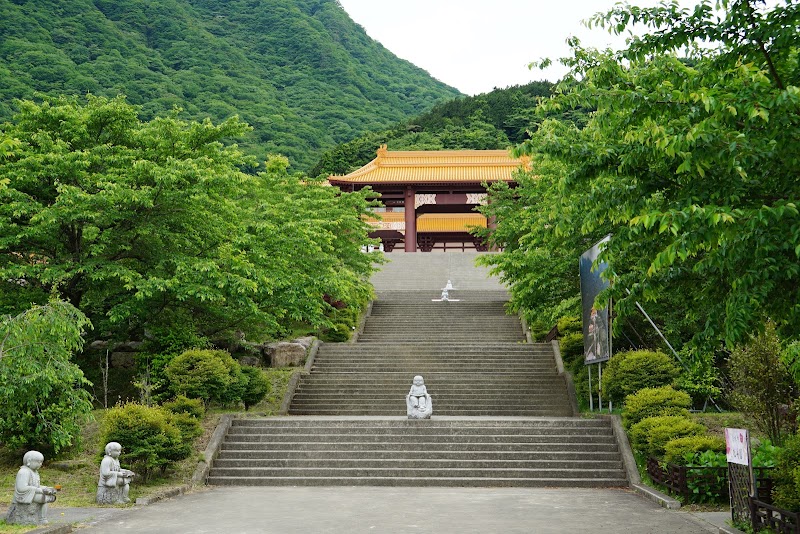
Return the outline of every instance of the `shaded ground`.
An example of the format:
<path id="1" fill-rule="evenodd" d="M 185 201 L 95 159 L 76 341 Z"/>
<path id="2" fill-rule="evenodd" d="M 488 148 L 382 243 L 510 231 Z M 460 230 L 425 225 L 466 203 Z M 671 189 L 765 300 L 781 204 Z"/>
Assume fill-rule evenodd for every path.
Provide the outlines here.
<path id="1" fill-rule="evenodd" d="M 107 520 L 81 530 L 82 532 L 171 533 L 372 533 L 424 532 L 429 533 L 544 533 L 589 532 L 690 534 L 716 532 L 716 528 L 690 514 L 666 510 L 625 490 L 486 488 L 365 488 L 351 487 L 321 488 L 303 487 L 225 488 L 217 487 L 165 501 L 140 509 L 120 510 Z"/>

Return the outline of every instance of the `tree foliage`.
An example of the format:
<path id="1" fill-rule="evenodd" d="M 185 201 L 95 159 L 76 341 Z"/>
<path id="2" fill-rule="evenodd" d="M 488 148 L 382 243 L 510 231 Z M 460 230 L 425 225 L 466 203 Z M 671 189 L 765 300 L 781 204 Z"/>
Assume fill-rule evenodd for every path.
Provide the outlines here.
<path id="1" fill-rule="evenodd" d="M 241 370 L 246 379 L 246 385 L 242 397 L 242 401 L 246 410 L 262 401 L 270 391 L 271 384 L 266 374 L 261 368 L 244 365 Z"/>
<path id="2" fill-rule="evenodd" d="M 217 125 L 184 121 L 175 113 L 146 122 L 139 121 L 136 109 L 121 98 L 88 97 L 85 103 L 66 98 L 22 102 L 21 111 L 5 129 L 0 139 L 14 139 L 18 146 L 0 162 L 0 180 L 8 181 L 8 187 L 0 192 L 0 277 L 6 310 L 54 292 L 88 315 L 103 337 L 117 339 L 144 339 L 146 333 L 172 339 L 168 328 L 176 328 L 178 338 L 221 338 L 241 331 L 255 340 L 278 336 L 298 320 L 320 327 L 329 325 L 330 298 L 358 308 L 370 295 L 369 277 L 375 257 L 359 251 L 366 242 L 367 226 L 361 218 L 369 206 L 368 191 L 348 195 L 288 174 L 286 158 L 270 157 L 263 173 L 248 173 L 254 162 L 228 140 L 249 130 L 237 117 Z"/>
<path id="3" fill-rule="evenodd" d="M 309 173 L 313 176 L 328 176 L 332 174 L 347 174 L 374 159 L 376 149 L 383 144 L 387 144 L 390 150 L 413 150 L 502 149 L 521 142 L 528 137 L 528 130 L 535 130 L 539 121 L 533 112 L 541 99 L 550 96 L 553 84 L 543 81 L 500 89 L 496 89 L 489 93 L 473 96 L 456 98 L 436 105 L 429 111 L 385 130 L 369 132 L 326 151 Z"/>
<path id="4" fill-rule="evenodd" d="M 643 23 L 650 31 L 620 52 L 588 50 L 572 39 L 573 55 L 562 60 L 572 70 L 541 108 L 541 113 L 563 113 L 578 109 L 594 109 L 586 125 L 550 117 L 515 152 L 533 157 L 535 172 L 520 179 L 520 189 L 486 208 L 501 221 L 495 239 L 506 251 L 489 259 L 511 284 L 514 302 L 521 305 L 541 296 L 538 307 L 564 305 L 577 291 L 574 269 L 579 254 L 608 233 L 613 235 L 601 259 L 607 262 L 616 312 L 622 320 L 635 315 L 635 302 L 645 303 L 667 322 L 667 330 L 681 332 L 711 355 L 724 343 L 729 349 L 771 317 L 786 337 L 797 337 L 800 318 L 800 215 L 798 211 L 800 156 L 800 70 L 798 66 L 797 28 L 800 23 L 800 4 L 787 0 L 768 6 L 757 0 L 722 0 L 719 13 L 705 0 L 692 9 L 681 9 L 676 2 L 664 2 L 651 9 L 621 4 L 591 21 L 620 33 L 633 23 Z M 536 283 L 555 286 L 548 296 Z"/>
<path id="5" fill-rule="evenodd" d="M 261 159 L 269 153 L 283 153 L 300 169 L 306 170 L 324 149 L 424 111 L 437 102 L 459 95 L 458 91 L 432 78 L 427 72 L 393 55 L 351 20 L 336 0 L 166 0 L 156 3 L 145 0 L 74 0 L 69 2 L 0 0 L 0 93 L 0 120 L 12 117 L 15 99 L 33 99 L 37 92 L 52 96 L 94 94 L 113 97 L 124 93 L 132 103 L 142 106 L 143 117 L 149 120 L 181 105 L 189 118 L 200 121 L 207 117 L 218 123 L 238 113 L 254 129 L 242 138 L 242 150 Z"/>
<path id="6" fill-rule="evenodd" d="M 42 449 L 56 453 L 75 443 L 79 437 L 81 424 L 88 418 L 92 408 L 90 396 L 84 388 L 88 383 L 80 369 L 70 361 L 72 354 L 83 346 L 82 332 L 91 324 L 82 313 L 66 302 L 52 301 L 44 305 L 33 307 L 16 316 L 0 316 L 0 437 L 0 441 L 13 448 Z"/>
<path id="7" fill-rule="evenodd" d="M 729 369 L 732 386 L 729 396 L 731 404 L 738 410 L 751 416 L 755 426 L 770 438 L 773 443 L 780 445 L 786 435 L 796 429 L 796 423 L 791 407 L 797 396 L 791 376 L 781 360 L 781 345 L 773 323 L 768 323 L 764 331 L 732 351 L 729 361 Z"/>

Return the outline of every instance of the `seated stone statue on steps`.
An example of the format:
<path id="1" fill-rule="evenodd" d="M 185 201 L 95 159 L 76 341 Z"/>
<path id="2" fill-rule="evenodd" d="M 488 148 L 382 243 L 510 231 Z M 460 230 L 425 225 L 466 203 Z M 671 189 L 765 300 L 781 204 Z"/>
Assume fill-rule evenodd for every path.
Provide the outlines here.
<path id="1" fill-rule="evenodd" d="M 105 455 L 100 465 L 100 472 L 96 502 L 99 504 L 121 504 L 131 502 L 128 496 L 130 483 L 135 475 L 132 471 L 121 468 L 118 459 L 121 453 L 122 447 L 118 442 L 109 442 L 105 448 Z"/>
<path id="2" fill-rule="evenodd" d="M 431 397 L 428 393 L 422 376 L 417 375 L 413 379 L 411 388 L 406 398 L 407 402 L 407 414 L 409 419 L 429 419 L 432 414 L 432 406 Z"/>
<path id="3" fill-rule="evenodd" d="M 44 461 L 44 457 L 39 451 L 28 451 L 23 458 L 23 464 L 20 468 L 16 477 L 13 500 L 7 514 L 6 522 L 10 524 L 29 524 L 34 525 L 47 524 L 47 504 L 56 501 L 56 489 L 41 485 L 38 471 Z"/>

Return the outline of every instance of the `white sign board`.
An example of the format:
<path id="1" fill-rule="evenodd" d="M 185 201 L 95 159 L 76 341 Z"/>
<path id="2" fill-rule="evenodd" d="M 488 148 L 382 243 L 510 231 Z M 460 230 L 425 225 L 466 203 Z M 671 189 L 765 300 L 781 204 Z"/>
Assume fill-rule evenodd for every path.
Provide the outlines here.
<path id="1" fill-rule="evenodd" d="M 746 429 L 724 428 L 726 445 L 727 462 L 744 465 L 750 465 L 749 436 L 749 431 Z"/>

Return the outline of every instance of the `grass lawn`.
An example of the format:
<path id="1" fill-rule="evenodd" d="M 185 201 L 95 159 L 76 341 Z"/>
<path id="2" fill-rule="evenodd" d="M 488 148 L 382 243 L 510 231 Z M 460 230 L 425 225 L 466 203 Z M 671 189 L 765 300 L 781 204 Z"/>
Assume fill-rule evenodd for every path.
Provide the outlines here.
<path id="1" fill-rule="evenodd" d="M 106 410 L 99 409 L 93 412 L 93 420 L 83 427 L 80 445 L 64 452 L 56 459 L 46 458 L 45 465 L 39 470 L 42 484 L 53 487 L 61 486 L 55 503 L 49 506 L 48 516 L 56 519 L 59 507 L 94 507 L 99 473 L 99 466 L 105 444 L 100 442 L 100 428 Z M 203 421 L 204 432 L 194 443 L 195 453 L 188 458 L 171 466 L 162 476 L 153 476 L 145 485 L 136 480 L 131 484 L 130 497 L 133 502 L 139 497 L 151 496 L 169 488 L 178 487 L 189 483 L 197 465 L 222 414 L 231 412 L 244 413 L 241 409 L 214 409 L 207 413 Z M 0 447 L 0 534 L 27 532 L 36 528 L 31 526 L 7 525 L 4 520 L 12 498 L 16 474 L 21 464 L 22 455 L 17 452 L 11 452 Z M 272 386 L 266 398 L 246 413 L 256 415 L 276 415 L 279 411 L 288 384 L 293 374 L 299 372 L 303 368 L 293 368 L 266 369 Z M 122 467 L 126 467 L 124 451 L 120 459 Z M 129 507 L 134 505 L 103 505 L 117 507 Z"/>

